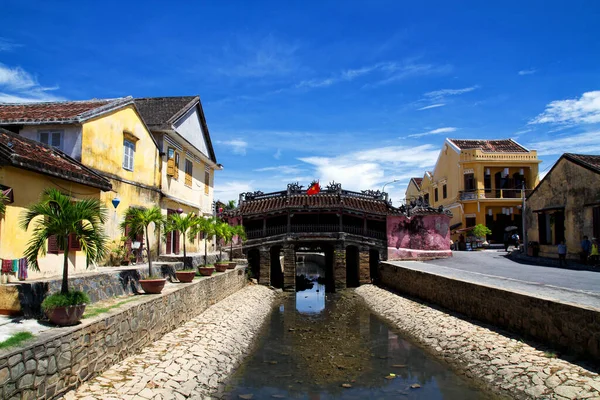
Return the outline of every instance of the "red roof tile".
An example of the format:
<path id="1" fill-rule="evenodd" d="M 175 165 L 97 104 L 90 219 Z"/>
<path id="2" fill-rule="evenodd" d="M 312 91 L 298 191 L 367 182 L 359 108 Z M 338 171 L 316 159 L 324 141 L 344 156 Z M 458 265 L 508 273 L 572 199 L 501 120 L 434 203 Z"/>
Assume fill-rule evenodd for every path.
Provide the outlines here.
<path id="1" fill-rule="evenodd" d="M 528 152 L 530 151 L 511 139 L 489 140 L 454 139 L 448 139 L 459 148 L 462 150 L 475 149 L 479 149 L 485 152 L 512 153 L 519 153 Z"/>
<path id="2" fill-rule="evenodd" d="M 250 215 L 270 212 L 287 209 L 350 209 L 356 211 L 377 214 L 387 214 L 389 209 L 387 203 L 383 200 L 370 199 L 358 197 L 326 193 L 328 194 L 280 196 L 263 199 L 245 201 L 240 205 L 239 212 L 243 215 Z"/>
<path id="3" fill-rule="evenodd" d="M 415 183 L 417 187 L 418 188 L 420 189 L 423 178 L 418 177 L 415 177 L 411 178 Z"/>
<path id="4" fill-rule="evenodd" d="M 0 129 L 0 164 L 5 165 L 11 165 L 18 168 L 22 168 L 68 180 L 98 188 L 105 191 L 113 189 L 108 180 L 57 149 L 29 139 L 1 128 Z"/>
<path id="5" fill-rule="evenodd" d="M 62 123 L 69 122 L 78 122 L 84 118 L 88 118 L 106 109 L 132 101 L 131 97 L 114 99 L 97 99 L 82 101 L 48 102 L 42 103 L 0 104 L 0 124 L 18 124 L 37 123 L 48 122 L 46 123 L 58 122 Z"/>

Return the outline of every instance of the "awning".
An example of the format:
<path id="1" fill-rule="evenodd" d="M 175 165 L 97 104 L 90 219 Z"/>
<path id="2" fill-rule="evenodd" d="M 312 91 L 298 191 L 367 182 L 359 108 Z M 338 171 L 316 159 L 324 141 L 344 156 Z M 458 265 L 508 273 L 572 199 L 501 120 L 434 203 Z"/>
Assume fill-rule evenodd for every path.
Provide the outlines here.
<path id="1" fill-rule="evenodd" d="M 547 207 L 532 211 L 535 213 L 539 213 L 543 212 L 554 211 L 564 210 L 565 208 L 565 206 L 557 206 L 553 207 Z"/>
<path id="2" fill-rule="evenodd" d="M 462 225 L 462 222 L 460 222 L 455 224 L 454 224 L 449 227 L 450 230 L 454 230 Z"/>

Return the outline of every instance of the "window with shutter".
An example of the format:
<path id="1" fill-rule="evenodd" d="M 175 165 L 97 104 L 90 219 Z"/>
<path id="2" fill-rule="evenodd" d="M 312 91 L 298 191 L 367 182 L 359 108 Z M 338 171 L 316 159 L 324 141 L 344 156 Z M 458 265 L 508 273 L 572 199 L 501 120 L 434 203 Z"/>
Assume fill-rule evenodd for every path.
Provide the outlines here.
<path id="1" fill-rule="evenodd" d="M 135 144 L 132 141 L 125 139 L 123 141 L 124 154 L 123 159 L 123 168 L 130 171 L 133 171 L 134 167 Z"/>
<path id="2" fill-rule="evenodd" d="M 53 236 L 48 237 L 48 248 L 47 252 L 51 254 L 58 254 L 64 252 L 60 248 L 57 238 L 55 235 L 51 235 Z"/>
<path id="3" fill-rule="evenodd" d="M 62 150 L 62 139 L 63 131 L 45 131 L 43 132 L 39 132 L 39 140 L 40 142 L 54 147 Z"/>
<path id="4" fill-rule="evenodd" d="M 185 185 L 190 187 L 193 185 L 192 184 L 193 162 L 187 159 L 185 161 Z"/>
<path id="5" fill-rule="evenodd" d="M 179 153 L 177 152 L 175 152 L 174 159 L 174 178 L 177 179 L 178 179 L 179 173 Z"/>
<path id="6" fill-rule="evenodd" d="M 210 173 L 209 171 L 205 171 L 205 195 L 207 195 L 209 194 L 210 180 Z"/>
<path id="7" fill-rule="evenodd" d="M 81 247 L 80 243 L 75 234 L 70 234 L 69 237 L 69 250 L 80 251 L 81 249 Z"/>

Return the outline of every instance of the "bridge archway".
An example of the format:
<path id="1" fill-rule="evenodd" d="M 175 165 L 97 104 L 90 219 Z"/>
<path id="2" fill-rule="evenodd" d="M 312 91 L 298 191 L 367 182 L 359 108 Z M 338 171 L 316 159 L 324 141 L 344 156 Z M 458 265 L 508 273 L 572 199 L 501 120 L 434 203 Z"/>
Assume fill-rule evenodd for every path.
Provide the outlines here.
<path id="1" fill-rule="evenodd" d="M 283 288 L 284 284 L 284 275 L 280 257 L 282 256 L 282 246 L 272 246 L 270 249 L 270 276 L 271 286 L 278 288 Z"/>
<path id="2" fill-rule="evenodd" d="M 351 245 L 346 247 L 346 287 L 358 287 L 360 283 L 359 269 L 360 265 L 359 254 L 359 247 Z"/>
<path id="3" fill-rule="evenodd" d="M 259 249 L 255 248 L 248 250 L 247 260 L 248 258 L 248 264 L 253 278 L 257 279 L 260 284 L 260 253 Z"/>
<path id="4" fill-rule="evenodd" d="M 378 283 L 380 279 L 379 263 L 380 259 L 379 251 L 376 249 L 369 249 L 369 262 L 370 278 L 372 283 Z"/>

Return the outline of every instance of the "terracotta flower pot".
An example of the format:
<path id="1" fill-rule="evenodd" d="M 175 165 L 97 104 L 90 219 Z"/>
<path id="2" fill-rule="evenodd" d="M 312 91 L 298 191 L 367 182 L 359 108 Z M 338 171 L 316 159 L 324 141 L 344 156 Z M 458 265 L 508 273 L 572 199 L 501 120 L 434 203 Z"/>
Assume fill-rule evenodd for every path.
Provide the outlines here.
<path id="1" fill-rule="evenodd" d="M 178 280 L 183 283 L 187 283 L 192 282 L 195 276 L 195 271 L 176 271 L 176 275 Z"/>
<path id="2" fill-rule="evenodd" d="M 234 268 L 238 265 L 237 264 L 236 262 L 228 262 L 227 265 L 228 263 L 228 267 L 226 268 L 231 269 L 236 269 Z"/>
<path id="3" fill-rule="evenodd" d="M 55 324 L 61 326 L 68 326 L 76 324 L 80 321 L 85 310 L 87 304 L 78 305 L 63 307 L 58 307 L 48 311 L 47 315 L 50 321 Z"/>
<path id="4" fill-rule="evenodd" d="M 229 264 L 227 263 L 216 263 L 214 264 L 217 272 L 225 272 L 228 267 Z"/>
<path id="5" fill-rule="evenodd" d="M 141 280 L 139 281 L 141 286 L 145 293 L 150 294 L 160 294 L 165 285 L 166 281 L 166 279 L 144 279 L 146 280 Z"/>
<path id="6" fill-rule="evenodd" d="M 198 269 L 200 274 L 203 276 L 211 276 L 213 273 L 215 269 L 214 267 L 199 267 Z"/>

